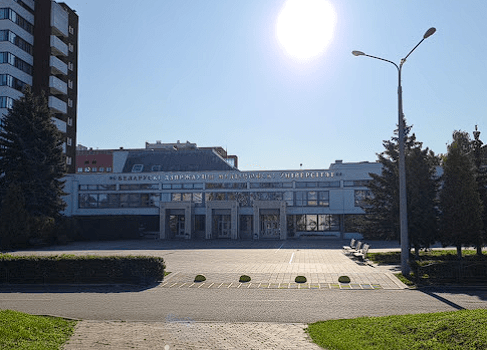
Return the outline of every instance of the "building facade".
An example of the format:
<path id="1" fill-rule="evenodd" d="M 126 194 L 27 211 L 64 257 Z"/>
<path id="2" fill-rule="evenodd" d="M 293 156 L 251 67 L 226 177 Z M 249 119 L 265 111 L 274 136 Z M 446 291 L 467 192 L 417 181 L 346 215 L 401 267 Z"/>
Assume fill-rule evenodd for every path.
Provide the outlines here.
<path id="1" fill-rule="evenodd" d="M 78 16 L 68 5 L 50 0 L 0 0 L 0 116 L 6 115 L 14 100 L 20 97 L 25 86 L 30 85 L 35 94 L 45 93 L 53 119 L 59 130 L 63 132 L 65 139 L 64 148 L 68 173 L 75 173 L 77 105 L 78 30 Z"/>
<path id="2" fill-rule="evenodd" d="M 188 150 L 119 150 L 113 152 L 113 170 L 111 174 L 95 173 L 80 173 L 68 176 L 65 189 L 68 193 L 66 215 L 80 217 L 130 217 L 139 219 L 142 228 L 152 232 L 160 239 L 272 239 L 281 240 L 306 236 L 317 236 L 341 239 L 356 235 L 357 229 L 353 226 L 354 218 L 364 213 L 360 206 L 369 193 L 366 186 L 371 173 L 381 173 L 381 164 L 376 162 L 345 163 L 339 160 L 330 165 L 329 169 L 316 170 L 262 171 L 240 171 L 226 162 L 215 150 L 199 148 Z"/>

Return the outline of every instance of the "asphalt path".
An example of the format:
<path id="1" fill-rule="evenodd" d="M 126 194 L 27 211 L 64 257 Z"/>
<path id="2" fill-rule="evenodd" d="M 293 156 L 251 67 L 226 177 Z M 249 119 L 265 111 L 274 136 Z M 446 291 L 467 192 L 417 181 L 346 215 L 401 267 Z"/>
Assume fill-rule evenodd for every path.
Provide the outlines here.
<path id="1" fill-rule="evenodd" d="M 306 323 L 330 319 L 422 313 L 466 309 L 487 308 L 487 290 L 474 288 L 431 289 L 417 290 L 260 290 L 221 289 L 213 290 L 187 289 L 171 289 L 154 286 L 146 289 L 139 289 L 133 286 L 101 286 L 95 287 L 53 286 L 0 287 L 0 309 L 11 309 L 38 315 L 53 315 L 86 320 L 114 320 L 133 321 L 258 322 Z"/>

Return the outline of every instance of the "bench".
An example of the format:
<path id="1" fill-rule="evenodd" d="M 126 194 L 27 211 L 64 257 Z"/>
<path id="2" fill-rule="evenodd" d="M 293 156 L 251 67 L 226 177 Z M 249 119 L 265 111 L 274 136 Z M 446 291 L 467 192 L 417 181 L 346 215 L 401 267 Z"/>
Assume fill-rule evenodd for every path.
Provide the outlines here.
<path id="1" fill-rule="evenodd" d="M 363 261 L 366 259 L 366 256 L 370 247 L 368 244 L 364 244 L 363 248 L 359 251 L 353 253 L 354 258 L 357 258 Z"/>
<path id="2" fill-rule="evenodd" d="M 360 252 L 363 243 L 361 241 L 357 241 L 354 248 L 353 248 L 349 250 L 344 250 L 344 253 L 347 255 L 353 255 L 355 253 Z"/>
<path id="3" fill-rule="evenodd" d="M 349 246 L 342 246 L 343 250 L 348 251 L 354 249 L 355 247 L 356 240 L 352 238 L 350 242 Z"/>

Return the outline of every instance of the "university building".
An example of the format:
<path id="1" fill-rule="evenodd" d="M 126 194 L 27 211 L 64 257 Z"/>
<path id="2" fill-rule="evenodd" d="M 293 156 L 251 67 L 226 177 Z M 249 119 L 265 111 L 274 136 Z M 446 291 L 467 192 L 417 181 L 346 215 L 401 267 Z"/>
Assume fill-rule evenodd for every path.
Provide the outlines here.
<path id="1" fill-rule="evenodd" d="M 131 233 L 123 234 L 126 238 L 149 233 L 159 239 L 246 239 L 262 240 L 267 239 L 282 240 L 307 236 L 318 236 L 340 239 L 352 237 L 357 231 L 352 220 L 363 213 L 360 204 L 368 194 L 367 183 L 370 179 L 369 173 L 381 173 L 381 164 L 376 162 L 347 163 L 337 160 L 328 169 L 272 171 L 240 171 L 237 167 L 237 157 L 226 153 L 221 147 L 199 147 L 191 143 L 173 143 L 167 144 L 158 142 L 139 149 L 94 150 L 83 148 L 78 151 L 77 162 L 77 174 L 67 175 L 65 191 L 70 194 L 65 198 L 68 205 L 65 214 L 91 221 L 90 231 L 96 232 L 101 222 L 107 222 L 116 217 L 132 224 Z"/>
<path id="2" fill-rule="evenodd" d="M 49 0 L 0 0 L 0 117 L 7 114 L 12 105 L 14 100 L 20 97 L 25 86 L 29 84 L 36 95 L 44 91 L 53 117 L 53 121 L 62 132 L 65 138 L 64 148 L 68 173 L 75 173 L 77 104 L 78 29 L 78 16 L 66 3 Z"/>

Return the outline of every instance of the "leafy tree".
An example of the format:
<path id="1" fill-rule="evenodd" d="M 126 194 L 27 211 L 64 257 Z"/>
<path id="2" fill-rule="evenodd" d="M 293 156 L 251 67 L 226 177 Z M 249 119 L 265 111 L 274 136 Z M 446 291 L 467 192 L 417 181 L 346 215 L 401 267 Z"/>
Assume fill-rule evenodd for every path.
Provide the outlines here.
<path id="1" fill-rule="evenodd" d="M 422 150 L 422 143 L 417 141 L 415 134 L 410 135 L 411 127 L 406 127 L 405 135 L 406 167 L 406 179 L 408 214 L 409 245 L 415 248 L 417 255 L 420 248 L 427 247 L 436 241 L 437 229 L 437 205 L 436 198 L 438 186 L 438 181 L 436 177 L 436 167 L 439 163 L 438 158 L 427 148 Z M 374 238 L 392 240 L 400 238 L 399 210 L 399 172 L 398 167 L 399 151 L 398 138 L 394 137 L 389 141 L 383 141 L 385 151 L 378 155 L 379 161 L 382 165 L 382 174 L 369 174 L 372 178 L 368 186 L 372 194 L 370 198 L 366 199 L 364 208 L 366 221 L 364 235 L 369 238 Z"/>
<path id="2" fill-rule="evenodd" d="M 36 222 L 36 228 L 33 232 L 34 235 L 40 234 L 44 235 L 49 223 L 60 216 L 60 212 L 66 207 L 62 199 L 64 182 L 61 180 L 65 173 L 65 164 L 62 149 L 63 140 L 62 135 L 53 122 L 49 110 L 44 93 L 41 97 L 34 96 L 29 87 L 24 90 L 24 96 L 15 101 L 13 107 L 3 119 L 0 132 L 0 197 L 5 198 L 9 188 L 15 183 L 25 204 L 25 209 L 32 222 Z M 5 215 L 1 215 L 5 221 Z"/>
<path id="3" fill-rule="evenodd" d="M 475 167 L 470 151 L 472 145 L 468 133 L 456 130 L 453 134 L 453 142 L 449 145 L 447 154 L 443 161 L 443 186 L 440 193 L 440 200 L 439 205 L 441 213 L 440 218 L 441 240 L 444 245 L 452 244 L 457 247 L 458 258 L 462 257 L 461 249 L 462 245 L 474 245 L 478 244 L 478 238 L 482 231 L 482 205 L 479 194 L 476 180 Z"/>

